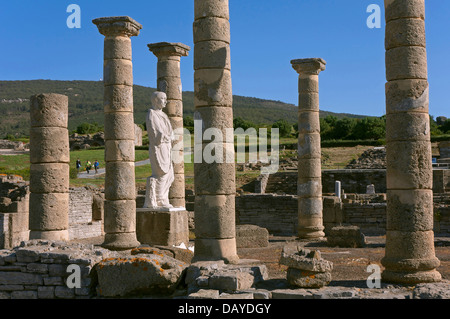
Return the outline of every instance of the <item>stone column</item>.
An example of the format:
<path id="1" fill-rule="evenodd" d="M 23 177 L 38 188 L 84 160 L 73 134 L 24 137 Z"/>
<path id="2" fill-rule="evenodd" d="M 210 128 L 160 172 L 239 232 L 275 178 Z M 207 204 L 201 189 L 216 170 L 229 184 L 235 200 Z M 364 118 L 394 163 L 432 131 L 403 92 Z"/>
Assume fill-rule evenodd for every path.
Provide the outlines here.
<path id="1" fill-rule="evenodd" d="M 382 274 L 383 281 L 412 284 L 439 281 L 442 277 L 435 269 L 441 264 L 435 255 L 433 225 L 432 158 L 430 139 L 426 41 L 425 34 L 425 0 L 385 0 L 386 28 L 386 73 L 387 77 L 386 92 L 387 192 L 387 224 L 385 256 L 381 261 L 385 269 Z"/>
<path id="2" fill-rule="evenodd" d="M 105 136 L 105 162 L 106 162 L 104 220 L 105 241 L 103 247 L 113 250 L 129 249 L 139 245 L 136 236 L 136 200 L 135 177 L 135 151 L 134 147 L 135 137 L 133 110 L 133 81 L 131 36 L 137 36 L 142 26 L 134 20 L 128 17 L 109 17 L 92 20 L 97 25 L 99 32 L 105 36 L 104 49 L 104 96 Z"/>
<path id="3" fill-rule="evenodd" d="M 69 199 L 69 173 L 70 157 L 68 125 L 68 96 L 56 94 L 39 94 L 31 97 L 30 110 L 31 125 L 30 134 L 30 190 L 29 215 L 30 239 L 64 240 L 69 240 L 68 225 Z"/>
<path id="4" fill-rule="evenodd" d="M 194 0 L 195 13 L 194 32 L 194 91 L 195 119 L 202 120 L 202 132 L 210 128 L 215 128 L 217 132 L 222 133 L 223 140 L 216 138 L 202 141 L 196 140 L 196 155 L 200 155 L 209 142 L 208 149 L 214 148 L 220 159 L 210 163 L 204 158 L 194 164 L 195 200 L 195 260 L 224 260 L 231 263 L 239 262 L 236 250 L 235 217 L 235 177 L 234 144 L 232 139 L 228 144 L 225 138 L 227 129 L 233 130 L 233 120 L 230 54 L 230 29 L 228 0 Z M 224 156 L 228 155 L 232 160 L 227 163 Z"/>
<path id="5" fill-rule="evenodd" d="M 147 45 L 152 53 L 153 52 L 158 59 L 157 68 L 157 90 L 166 93 L 167 97 L 167 105 L 163 110 L 169 117 L 173 130 L 176 131 L 176 139 L 172 145 L 183 145 L 183 114 L 182 85 L 180 75 L 180 61 L 182 56 L 188 56 L 190 47 L 181 43 L 175 43 L 161 42 Z M 169 199 L 171 204 L 175 207 L 185 207 L 185 188 L 184 165 L 184 150 L 182 146 L 178 153 L 178 159 L 182 159 L 182 161 L 174 161 L 174 180 L 169 192 Z"/>
<path id="6" fill-rule="evenodd" d="M 298 236 L 301 238 L 321 238 L 324 236 L 323 217 L 322 187 L 321 174 L 321 146 L 319 112 L 319 73 L 325 69 L 326 62 L 319 58 L 313 58 L 311 59 L 300 59 L 291 61 L 292 66 L 299 74 L 299 108 L 298 127 L 299 131 L 298 142 L 298 223 Z"/>

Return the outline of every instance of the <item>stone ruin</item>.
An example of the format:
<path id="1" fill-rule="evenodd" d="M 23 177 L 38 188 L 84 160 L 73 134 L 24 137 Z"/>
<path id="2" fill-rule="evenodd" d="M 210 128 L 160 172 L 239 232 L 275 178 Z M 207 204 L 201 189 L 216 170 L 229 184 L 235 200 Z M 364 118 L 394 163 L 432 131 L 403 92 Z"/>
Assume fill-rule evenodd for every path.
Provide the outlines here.
<path id="1" fill-rule="evenodd" d="M 93 20 L 104 37 L 105 135 L 105 153 L 106 169 L 103 216 L 105 237 L 102 247 L 69 243 L 69 187 L 68 183 L 69 143 L 67 128 L 67 97 L 55 94 L 40 94 L 31 98 L 31 168 L 29 218 L 30 238 L 12 249 L 0 251 L 0 298 L 66 298 L 117 297 L 159 293 L 190 298 L 227 298 L 231 292 L 241 298 L 284 298 L 293 293 L 303 298 L 356 297 L 355 290 L 298 291 L 276 290 L 271 292 L 259 288 L 267 279 L 267 268 L 258 261 L 239 259 L 237 246 L 235 168 L 235 163 L 196 163 L 194 168 L 195 182 L 195 250 L 164 246 L 154 247 L 143 245 L 137 240 L 136 195 L 134 172 L 135 133 L 133 119 L 131 36 L 138 36 L 142 25 L 129 17 L 107 17 Z M 387 138 L 386 209 L 386 245 L 382 277 L 387 282 L 414 284 L 440 282 L 441 276 L 435 269 L 440 265 L 434 250 L 431 147 L 428 123 L 428 89 L 424 24 L 424 1 L 393 0 L 386 3 Z M 230 60 L 230 30 L 228 0 L 195 0 L 194 43 L 194 102 L 197 116 L 203 120 L 205 128 L 214 127 L 223 130 L 233 127 L 233 120 Z M 325 224 L 331 220 L 325 212 L 321 165 L 319 111 L 318 74 L 325 69 L 325 61 L 319 58 L 291 60 L 292 67 L 299 73 L 299 128 L 297 193 L 292 197 L 297 224 L 294 231 L 297 238 L 322 241 L 326 233 Z M 279 263 L 288 267 L 287 280 L 294 286 L 314 289 L 330 284 L 333 264 L 321 258 L 321 253 L 300 248 L 284 247 Z M 173 108 L 169 108 L 172 122 L 179 124 L 181 84 L 178 71 L 179 57 L 187 53 L 182 45 L 166 43 L 148 46 L 158 58 L 158 90 L 174 93 Z M 69 289 L 68 266 L 80 266 L 82 285 Z M 342 223 L 342 217 L 338 213 L 344 199 L 334 197 L 332 205 L 335 222 Z M 171 199 L 183 201 L 181 176 Z M 234 152 L 234 147 L 225 143 L 222 148 L 227 152 Z M 252 230 L 263 238 L 268 233 Z M 444 282 L 444 297 L 448 292 L 448 284 Z M 331 228 L 341 233 L 350 230 Z M 414 38 L 407 36 L 411 32 L 417 34 Z"/>

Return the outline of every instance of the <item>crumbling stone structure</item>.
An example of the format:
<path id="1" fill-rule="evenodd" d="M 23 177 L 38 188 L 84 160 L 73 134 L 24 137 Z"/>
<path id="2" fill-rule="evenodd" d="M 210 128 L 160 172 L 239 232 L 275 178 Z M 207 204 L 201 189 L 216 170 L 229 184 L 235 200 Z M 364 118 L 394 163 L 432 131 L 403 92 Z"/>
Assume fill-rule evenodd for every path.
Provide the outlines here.
<path id="1" fill-rule="evenodd" d="M 230 57 L 230 32 L 228 0 L 194 0 L 195 11 L 194 34 L 194 91 L 195 118 L 202 120 L 203 129 L 214 128 L 222 131 L 222 136 L 226 137 L 226 129 L 233 129 L 232 95 Z M 226 158 L 234 158 L 234 143 L 228 143 L 205 141 L 196 141 L 197 156 L 200 151 L 203 155 L 204 142 L 214 146 L 216 150 L 223 150 L 223 155 L 216 151 L 217 160 L 212 163 L 208 163 L 202 158 L 202 162 L 194 164 L 195 188 L 195 253 L 194 260 L 224 260 L 231 263 L 239 261 L 236 251 L 235 224 L 235 162 L 226 162 Z"/>
<path id="2" fill-rule="evenodd" d="M 30 239 L 69 240 L 68 223 L 69 197 L 69 166 L 70 160 L 68 126 L 68 96 L 56 94 L 40 94 L 31 97 L 30 110 L 31 127 L 30 132 L 30 187 L 29 216 Z"/>
<path id="3" fill-rule="evenodd" d="M 321 71 L 325 70 L 326 62 L 318 57 L 311 59 L 300 59 L 291 61 L 293 67 L 299 74 L 299 112 L 298 161 L 298 212 L 299 216 L 298 229 L 298 236 L 301 238 L 320 238 L 324 236 L 323 228 L 322 212 L 323 208 L 322 203 L 321 158 L 321 146 L 319 112 L 319 83 L 318 76 Z"/>
<path id="4" fill-rule="evenodd" d="M 432 166 L 429 119 L 429 104 L 427 72 L 427 59 L 425 29 L 425 0 L 385 0 L 386 34 L 386 105 L 387 193 L 387 227 L 385 256 L 382 261 L 385 268 L 382 274 L 383 281 L 413 284 L 424 282 L 441 281 L 441 276 L 436 270 L 440 263 L 435 255 L 433 225 L 433 217 Z"/>
<path id="5" fill-rule="evenodd" d="M 105 151 L 106 172 L 105 181 L 105 204 L 104 211 L 105 222 L 104 226 L 105 236 L 103 247 L 114 250 L 130 249 L 139 245 L 136 236 L 136 200 L 135 177 L 135 133 L 133 111 L 133 77 L 131 36 L 137 36 L 142 28 L 140 24 L 131 18 L 126 17 L 109 17 L 96 19 L 92 22 L 97 25 L 99 32 L 105 36 L 104 47 L 104 77 Z"/>
<path id="6" fill-rule="evenodd" d="M 181 43 L 175 43 L 161 42 L 147 45 L 152 53 L 153 52 L 158 59 L 157 68 L 157 90 L 166 93 L 167 97 L 167 105 L 163 110 L 168 116 L 177 139 L 173 141 L 173 145 L 181 145 L 181 149 L 177 149 L 178 153 L 178 160 L 174 161 L 173 165 L 174 173 L 174 180 L 169 191 L 169 200 L 171 205 L 175 207 L 185 207 L 185 189 L 184 166 L 183 127 L 183 113 L 182 86 L 180 74 L 180 61 L 182 56 L 187 56 L 190 49 L 190 47 Z"/>

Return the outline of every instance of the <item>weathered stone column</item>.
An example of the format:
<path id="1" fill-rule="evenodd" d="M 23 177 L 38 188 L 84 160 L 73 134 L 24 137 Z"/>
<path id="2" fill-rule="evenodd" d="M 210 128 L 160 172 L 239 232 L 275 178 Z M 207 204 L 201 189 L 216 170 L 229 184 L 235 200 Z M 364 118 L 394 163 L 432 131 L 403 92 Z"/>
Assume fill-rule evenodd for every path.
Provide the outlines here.
<path id="1" fill-rule="evenodd" d="M 319 73 L 325 69 L 326 62 L 319 58 L 313 58 L 311 59 L 300 59 L 291 61 L 292 66 L 299 74 L 299 109 L 298 128 L 299 132 L 298 141 L 298 222 L 298 236 L 301 238 L 320 238 L 324 236 L 324 231 L 322 214 L 323 212 L 322 191 L 321 170 L 321 146 L 319 112 Z"/>
<path id="2" fill-rule="evenodd" d="M 69 176 L 70 154 L 68 128 L 68 96 L 56 94 L 39 94 L 31 97 L 30 110 L 31 125 L 30 134 L 30 190 L 29 215 L 30 239 L 69 240 L 68 225 L 69 199 Z"/>
<path id="3" fill-rule="evenodd" d="M 435 255 L 433 225 L 432 158 L 430 139 L 426 41 L 425 32 L 425 0 L 385 0 L 386 26 L 386 71 L 387 77 L 386 94 L 387 188 L 387 227 L 385 256 L 381 261 L 385 269 L 381 275 L 384 281 L 410 284 L 439 281 L 442 277 L 435 269 L 441 264 Z"/>
<path id="4" fill-rule="evenodd" d="M 137 36 L 142 26 L 130 17 L 109 17 L 92 20 L 98 26 L 99 32 L 105 36 L 104 49 L 104 87 L 105 143 L 105 159 L 106 165 L 105 188 L 104 223 L 105 239 L 103 247 L 114 250 L 121 250 L 136 247 L 139 243 L 136 238 L 136 208 L 135 169 L 134 128 L 133 105 L 133 80 L 131 36 Z"/>
<path id="5" fill-rule="evenodd" d="M 183 113 L 182 86 L 180 74 L 180 61 L 182 56 L 188 56 L 190 47 L 181 43 L 175 43 L 161 42 L 147 45 L 152 53 L 153 52 L 158 59 L 157 68 L 157 90 L 166 93 L 167 97 L 167 105 L 163 110 L 169 117 L 173 130 L 176 131 L 176 139 L 172 145 L 183 145 Z M 185 207 L 185 188 L 184 165 L 184 150 L 183 147 L 178 151 L 178 160 L 174 162 L 174 180 L 169 192 L 169 199 L 171 204 L 175 207 Z"/>
<path id="6" fill-rule="evenodd" d="M 195 119 L 202 120 L 202 132 L 210 128 L 215 128 L 217 133 L 222 133 L 223 140 L 215 137 L 211 140 L 196 141 L 196 156 L 206 148 L 217 150 L 216 154 L 219 159 L 210 163 L 208 159 L 203 158 L 194 164 L 195 200 L 195 260 L 224 260 L 231 263 L 237 262 L 235 223 L 235 177 L 234 144 L 232 139 L 230 143 L 225 143 L 226 128 L 233 130 L 232 89 L 231 82 L 229 5 L 227 0 L 195 0 L 194 46 L 194 103 L 196 112 Z M 227 162 L 224 156 L 228 154 L 230 161 Z"/>

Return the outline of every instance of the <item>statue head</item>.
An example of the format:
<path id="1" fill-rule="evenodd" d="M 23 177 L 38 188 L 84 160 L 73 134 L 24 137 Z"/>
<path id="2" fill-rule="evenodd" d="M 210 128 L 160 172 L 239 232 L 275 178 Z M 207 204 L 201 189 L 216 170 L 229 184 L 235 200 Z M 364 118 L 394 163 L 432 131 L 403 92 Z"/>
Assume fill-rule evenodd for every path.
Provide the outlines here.
<path id="1" fill-rule="evenodd" d="M 152 108 L 156 110 L 160 110 L 164 108 L 166 106 L 167 102 L 167 98 L 166 93 L 158 91 L 157 91 L 153 93 L 151 97 Z"/>

